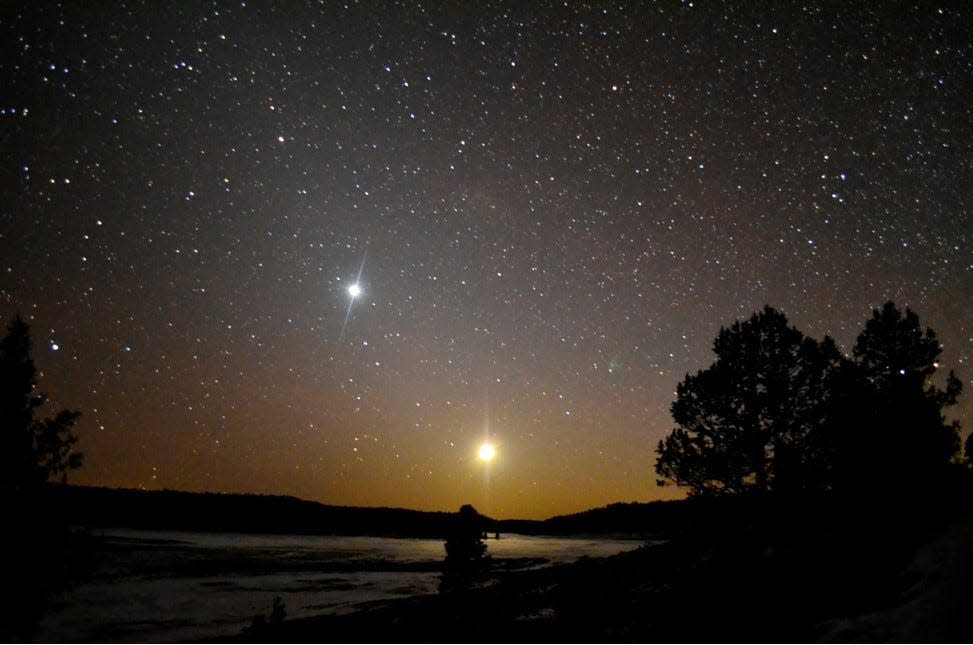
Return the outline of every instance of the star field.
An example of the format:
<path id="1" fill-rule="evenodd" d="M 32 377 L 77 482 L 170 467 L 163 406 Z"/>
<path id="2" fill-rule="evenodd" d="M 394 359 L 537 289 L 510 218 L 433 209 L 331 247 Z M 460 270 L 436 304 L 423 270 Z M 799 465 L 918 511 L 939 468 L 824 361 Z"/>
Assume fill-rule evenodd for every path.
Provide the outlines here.
<path id="1" fill-rule="evenodd" d="M 83 410 L 79 430 L 87 464 L 72 481 L 99 485 L 290 494 L 330 503 L 454 510 L 465 502 L 498 517 L 544 517 L 617 501 L 671 498 L 680 492 L 655 486 L 654 446 L 671 427 L 668 406 L 684 373 L 708 366 L 717 329 L 770 303 L 810 336 L 832 335 L 847 353 L 872 311 L 888 299 L 913 308 L 944 344 L 943 361 L 966 385 L 955 416 L 970 425 L 973 343 L 973 83 L 970 8 L 782 5 L 769 9 L 682 4 L 418 3 L 52 3 L 7 3 L 2 10 L 4 92 L 0 95 L 0 310 L 6 322 L 19 311 L 31 325 L 41 384 L 56 406 Z M 476 456 L 487 436 L 498 452 L 488 464 Z"/>

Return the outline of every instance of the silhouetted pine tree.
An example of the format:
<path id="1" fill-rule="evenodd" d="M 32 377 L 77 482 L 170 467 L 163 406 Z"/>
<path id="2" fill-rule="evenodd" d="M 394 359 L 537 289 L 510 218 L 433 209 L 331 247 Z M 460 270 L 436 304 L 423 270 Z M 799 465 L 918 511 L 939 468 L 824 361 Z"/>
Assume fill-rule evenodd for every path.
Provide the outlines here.
<path id="1" fill-rule="evenodd" d="M 694 494 L 819 494 L 882 496 L 889 499 L 941 489 L 955 471 L 953 462 L 959 461 L 959 422 L 947 422 L 943 411 L 956 403 L 962 385 L 951 371 L 942 389 L 931 382 L 942 350 L 932 329 L 921 329 L 917 316 L 907 308 L 904 316 L 890 301 L 874 313 L 854 347 L 855 362 L 844 358 L 829 337 L 819 344 L 788 325 L 785 316 L 768 307 L 745 322 L 721 330 L 713 346 L 717 357 L 709 368 L 688 376 L 678 386 L 672 413 L 677 426 L 658 446 L 656 469 L 661 484 L 670 483 L 689 487 Z"/>
<path id="2" fill-rule="evenodd" d="M 846 363 L 829 337 L 819 344 L 789 325 L 785 316 L 769 307 L 747 320 L 722 329 L 714 342 L 715 362 L 707 369 L 688 376 L 677 386 L 677 398 L 670 409 L 677 426 L 658 446 L 656 469 L 661 485 L 668 482 L 687 487 L 695 494 L 765 494 L 775 491 L 825 488 L 827 477 L 809 439 L 814 430 L 828 420 L 831 385 Z"/>
<path id="3" fill-rule="evenodd" d="M 855 419 L 859 427 L 848 429 L 857 435 L 846 441 L 854 459 L 848 459 L 842 478 L 855 488 L 892 489 L 899 493 L 903 490 L 918 490 L 940 484 L 952 461 L 958 457 L 960 446 L 958 421 L 947 422 L 944 415 L 945 408 L 955 405 L 963 386 L 952 371 L 945 380 L 945 389 L 932 384 L 942 350 L 933 329 L 921 329 L 917 315 L 906 307 L 904 316 L 891 301 L 875 312 L 858 338 L 853 351 L 861 374 L 863 398 L 860 412 Z"/>
<path id="4" fill-rule="evenodd" d="M 53 417 L 38 421 L 34 419 L 35 410 L 46 402 L 46 396 L 36 391 L 36 368 L 30 356 L 30 342 L 29 327 L 18 315 L 9 326 L 7 335 L 0 341 L 0 489 L 17 492 L 54 480 L 64 482 L 68 471 L 81 467 L 84 456 L 73 448 L 78 439 L 73 430 L 81 412 L 62 410 Z"/>
<path id="5" fill-rule="evenodd" d="M 18 316 L 9 326 L 7 335 L 0 341 L 0 507 L 3 517 L 2 541 L 0 545 L 0 568 L 3 572 L 7 594 L 0 606 L 0 640 L 19 640 L 27 638 L 43 611 L 48 594 L 66 583 L 83 558 L 79 553 L 83 543 L 73 537 L 60 508 L 59 496 L 47 487 L 49 481 L 65 482 L 68 471 L 82 466 L 82 455 L 74 450 L 77 439 L 73 429 L 80 413 L 64 410 L 49 419 L 35 420 L 35 412 L 47 399 L 36 391 L 37 380 L 36 369 L 30 355 L 29 327 Z"/>

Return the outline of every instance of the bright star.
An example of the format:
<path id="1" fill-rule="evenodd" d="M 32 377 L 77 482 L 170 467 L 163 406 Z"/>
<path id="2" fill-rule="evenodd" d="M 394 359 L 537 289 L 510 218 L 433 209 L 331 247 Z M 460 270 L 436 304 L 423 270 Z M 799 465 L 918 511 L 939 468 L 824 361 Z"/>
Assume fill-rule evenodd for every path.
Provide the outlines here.
<path id="1" fill-rule="evenodd" d="M 496 453 L 495 447 L 489 443 L 484 443 L 479 447 L 478 454 L 480 460 L 485 462 L 489 462 L 495 457 Z"/>
<path id="2" fill-rule="evenodd" d="M 365 258 L 367 254 L 367 247 L 362 256 L 362 260 L 358 270 L 357 276 L 355 280 L 351 285 L 347 287 L 347 292 L 350 296 L 346 313 L 338 339 L 343 339 L 348 323 L 354 303 L 358 296 L 362 295 L 363 291 L 360 285 L 365 263 Z"/>

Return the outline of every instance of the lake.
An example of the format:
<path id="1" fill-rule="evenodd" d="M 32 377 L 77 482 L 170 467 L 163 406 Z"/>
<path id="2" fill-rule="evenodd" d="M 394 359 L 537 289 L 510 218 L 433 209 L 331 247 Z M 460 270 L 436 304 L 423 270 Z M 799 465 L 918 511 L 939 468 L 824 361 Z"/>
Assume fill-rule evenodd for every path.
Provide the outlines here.
<path id="1" fill-rule="evenodd" d="M 269 614 L 275 596 L 283 598 L 288 618 L 353 611 L 364 603 L 436 593 L 444 550 L 442 540 L 358 537 L 265 535 L 122 530 L 95 531 L 99 544 L 93 573 L 85 582 L 57 596 L 34 637 L 42 642 L 119 641 L 162 642 L 191 641 L 239 633 L 257 614 Z M 603 557 L 639 547 L 643 540 L 599 538 L 557 538 L 503 534 L 500 540 L 487 539 L 488 553 L 498 562 L 532 567 L 573 561 L 582 556 Z"/>

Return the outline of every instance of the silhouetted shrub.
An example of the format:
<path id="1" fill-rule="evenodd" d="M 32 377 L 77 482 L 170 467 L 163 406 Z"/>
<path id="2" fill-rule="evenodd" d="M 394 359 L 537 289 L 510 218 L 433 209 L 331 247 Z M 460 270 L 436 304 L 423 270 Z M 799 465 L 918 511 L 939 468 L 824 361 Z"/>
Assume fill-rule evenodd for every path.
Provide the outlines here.
<path id="1" fill-rule="evenodd" d="M 273 600 L 271 612 L 268 621 L 271 624 L 280 624 L 286 617 L 286 610 L 284 602 L 280 596 L 275 596 Z"/>
<path id="2" fill-rule="evenodd" d="M 486 554 L 486 545 L 483 541 L 484 534 L 483 521 L 472 505 L 461 506 L 445 543 L 446 556 L 444 563 L 444 570 L 440 585 L 440 591 L 447 592 L 467 587 L 489 566 L 490 558 Z"/>

